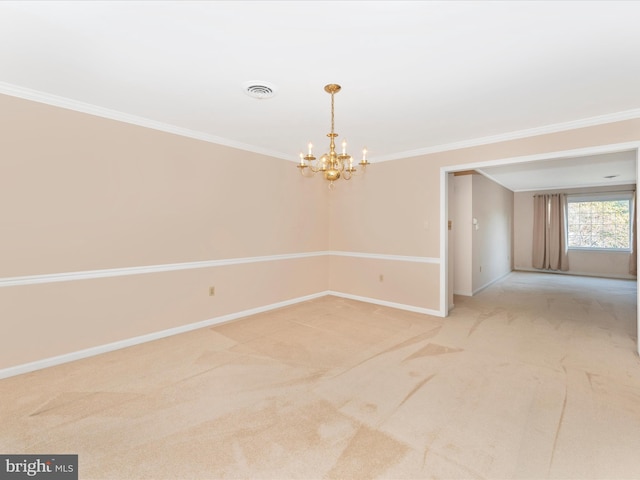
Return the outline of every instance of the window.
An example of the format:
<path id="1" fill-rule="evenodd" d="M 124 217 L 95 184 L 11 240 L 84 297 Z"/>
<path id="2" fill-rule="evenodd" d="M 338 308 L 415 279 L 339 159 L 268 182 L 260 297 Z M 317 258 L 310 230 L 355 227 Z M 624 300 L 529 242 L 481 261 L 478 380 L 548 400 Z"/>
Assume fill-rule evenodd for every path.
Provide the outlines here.
<path id="1" fill-rule="evenodd" d="M 574 196 L 568 197 L 567 225 L 568 243 L 568 248 L 584 249 L 630 250 L 630 232 L 631 194 L 615 194 L 584 196 Z"/>

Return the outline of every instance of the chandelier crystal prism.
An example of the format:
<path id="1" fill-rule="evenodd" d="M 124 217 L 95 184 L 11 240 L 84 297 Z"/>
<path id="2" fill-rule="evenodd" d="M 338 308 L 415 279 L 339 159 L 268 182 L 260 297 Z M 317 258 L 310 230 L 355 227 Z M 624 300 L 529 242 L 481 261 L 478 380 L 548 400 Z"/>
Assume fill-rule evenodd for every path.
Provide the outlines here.
<path id="1" fill-rule="evenodd" d="M 334 130 L 334 95 L 341 90 L 341 86 L 336 84 L 329 84 L 324 87 L 325 91 L 331 95 L 331 131 L 327 135 L 330 139 L 329 152 L 323 154 L 320 158 L 316 158 L 313 154 L 313 147 L 312 143 L 308 143 L 308 151 L 307 155 L 300 154 L 300 162 L 297 167 L 302 175 L 306 177 L 313 177 L 317 172 L 322 172 L 324 178 L 330 182 L 329 187 L 331 190 L 334 186 L 333 182 L 341 178 L 346 180 L 350 180 L 352 176 L 358 173 L 353 161 L 353 157 L 346 152 L 346 139 L 342 143 L 342 154 L 337 154 L 335 147 L 335 138 L 339 136 Z M 366 159 L 366 155 L 367 151 L 365 146 L 362 152 L 362 159 L 359 163 L 364 174 L 366 167 L 370 164 Z"/>

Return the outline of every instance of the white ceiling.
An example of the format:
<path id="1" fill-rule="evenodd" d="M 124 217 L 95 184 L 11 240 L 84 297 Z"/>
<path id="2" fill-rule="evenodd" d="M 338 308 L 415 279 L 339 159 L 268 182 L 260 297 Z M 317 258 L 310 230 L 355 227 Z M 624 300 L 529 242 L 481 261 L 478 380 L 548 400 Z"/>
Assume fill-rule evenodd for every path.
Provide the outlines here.
<path id="1" fill-rule="evenodd" d="M 0 91 L 184 134 L 295 161 L 308 141 L 325 147 L 330 117 L 330 97 L 322 90 L 326 83 L 340 83 L 344 89 L 336 96 L 336 131 L 349 142 L 352 155 L 366 144 L 372 163 L 459 146 L 640 116 L 640 1 L 519 1 L 515 2 L 397 1 L 229 1 L 1 1 L 0 6 Z M 256 100 L 243 92 L 244 81 L 269 81 L 278 89 L 275 98 Z"/>
<path id="2" fill-rule="evenodd" d="M 636 183 L 636 150 L 597 155 L 508 164 L 499 166 L 485 167 L 476 170 L 491 179 L 515 192 L 539 190 L 557 190 L 569 188 L 604 186 L 613 185 L 627 185 Z"/>

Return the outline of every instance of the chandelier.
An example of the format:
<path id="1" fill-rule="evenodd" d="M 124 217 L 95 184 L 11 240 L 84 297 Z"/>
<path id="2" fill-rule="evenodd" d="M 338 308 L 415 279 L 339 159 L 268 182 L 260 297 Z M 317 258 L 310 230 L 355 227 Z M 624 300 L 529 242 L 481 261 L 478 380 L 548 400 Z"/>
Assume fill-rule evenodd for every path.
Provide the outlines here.
<path id="1" fill-rule="evenodd" d="M 341 86 L 336 84 L 329 84 L 324 87 L 325 91 L 331 95 L 331 131 L 327 135 L 330 139 L 329 153 L 324 153 L 318 160 L 313 154 L 313 147 L 312 143 L 308 143 L 308 151 L 307 155 L 300 154 L 300 162 L 297 166 L 303 176 L 308 177 L 313 177 L 317 172 L 322 172 L 325 179 L 330 182 L 329 187 L 332 190 L 334 186 L 333 182 L 341 178 L 346 180 L 350 180 L 352 176 L 357 174 L 357 169 L 353 163 L 353 157 L 346 152 L 346 139 L 342 143 L 342 153 L 338 154 L 335 149 L 335 138 L 339 135 L 334 130 L 334 95 L 341 90 Z M 365 147 L 362 152 L 362 159 L 359 163 L 364 173 L 369 163 L 366 159 L 367 151 Z"/>

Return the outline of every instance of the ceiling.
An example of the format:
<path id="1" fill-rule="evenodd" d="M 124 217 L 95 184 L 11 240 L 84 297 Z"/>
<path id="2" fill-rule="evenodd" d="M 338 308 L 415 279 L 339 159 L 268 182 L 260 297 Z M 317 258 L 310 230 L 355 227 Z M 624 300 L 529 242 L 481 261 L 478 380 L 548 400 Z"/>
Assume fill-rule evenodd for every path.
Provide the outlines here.
<path id="1" fill-rule="evenodd" d="M 515 192 L 541 190 L 557 190 L 570 188 L 627 185 L 636 184 L 636 150 L 603 154 L 511 164 L 475 169 L 480 173 Z"/>
<path id="2" fill-rule="evenodd" d="M 516 2 L 460 1 L 255 1 L 1 1 L 0 6 L 0 91 L 295 161 L 308 142 L 326 148 L 330 122 L 330 96 L 322 90 L 326 83 L 340 83 L 343 89 L 335 98 L 335 129 L 355 157 L 365 144 L 372 163 L 458 147 L 640 116 L 640 1 L 591 1 Z M 272 84 L 276 94 L 270 99 L 251 98 L 244 90 L 245 82 Z M 502 181 L 516 171 L 502 167 L 491 172 Z"/>

